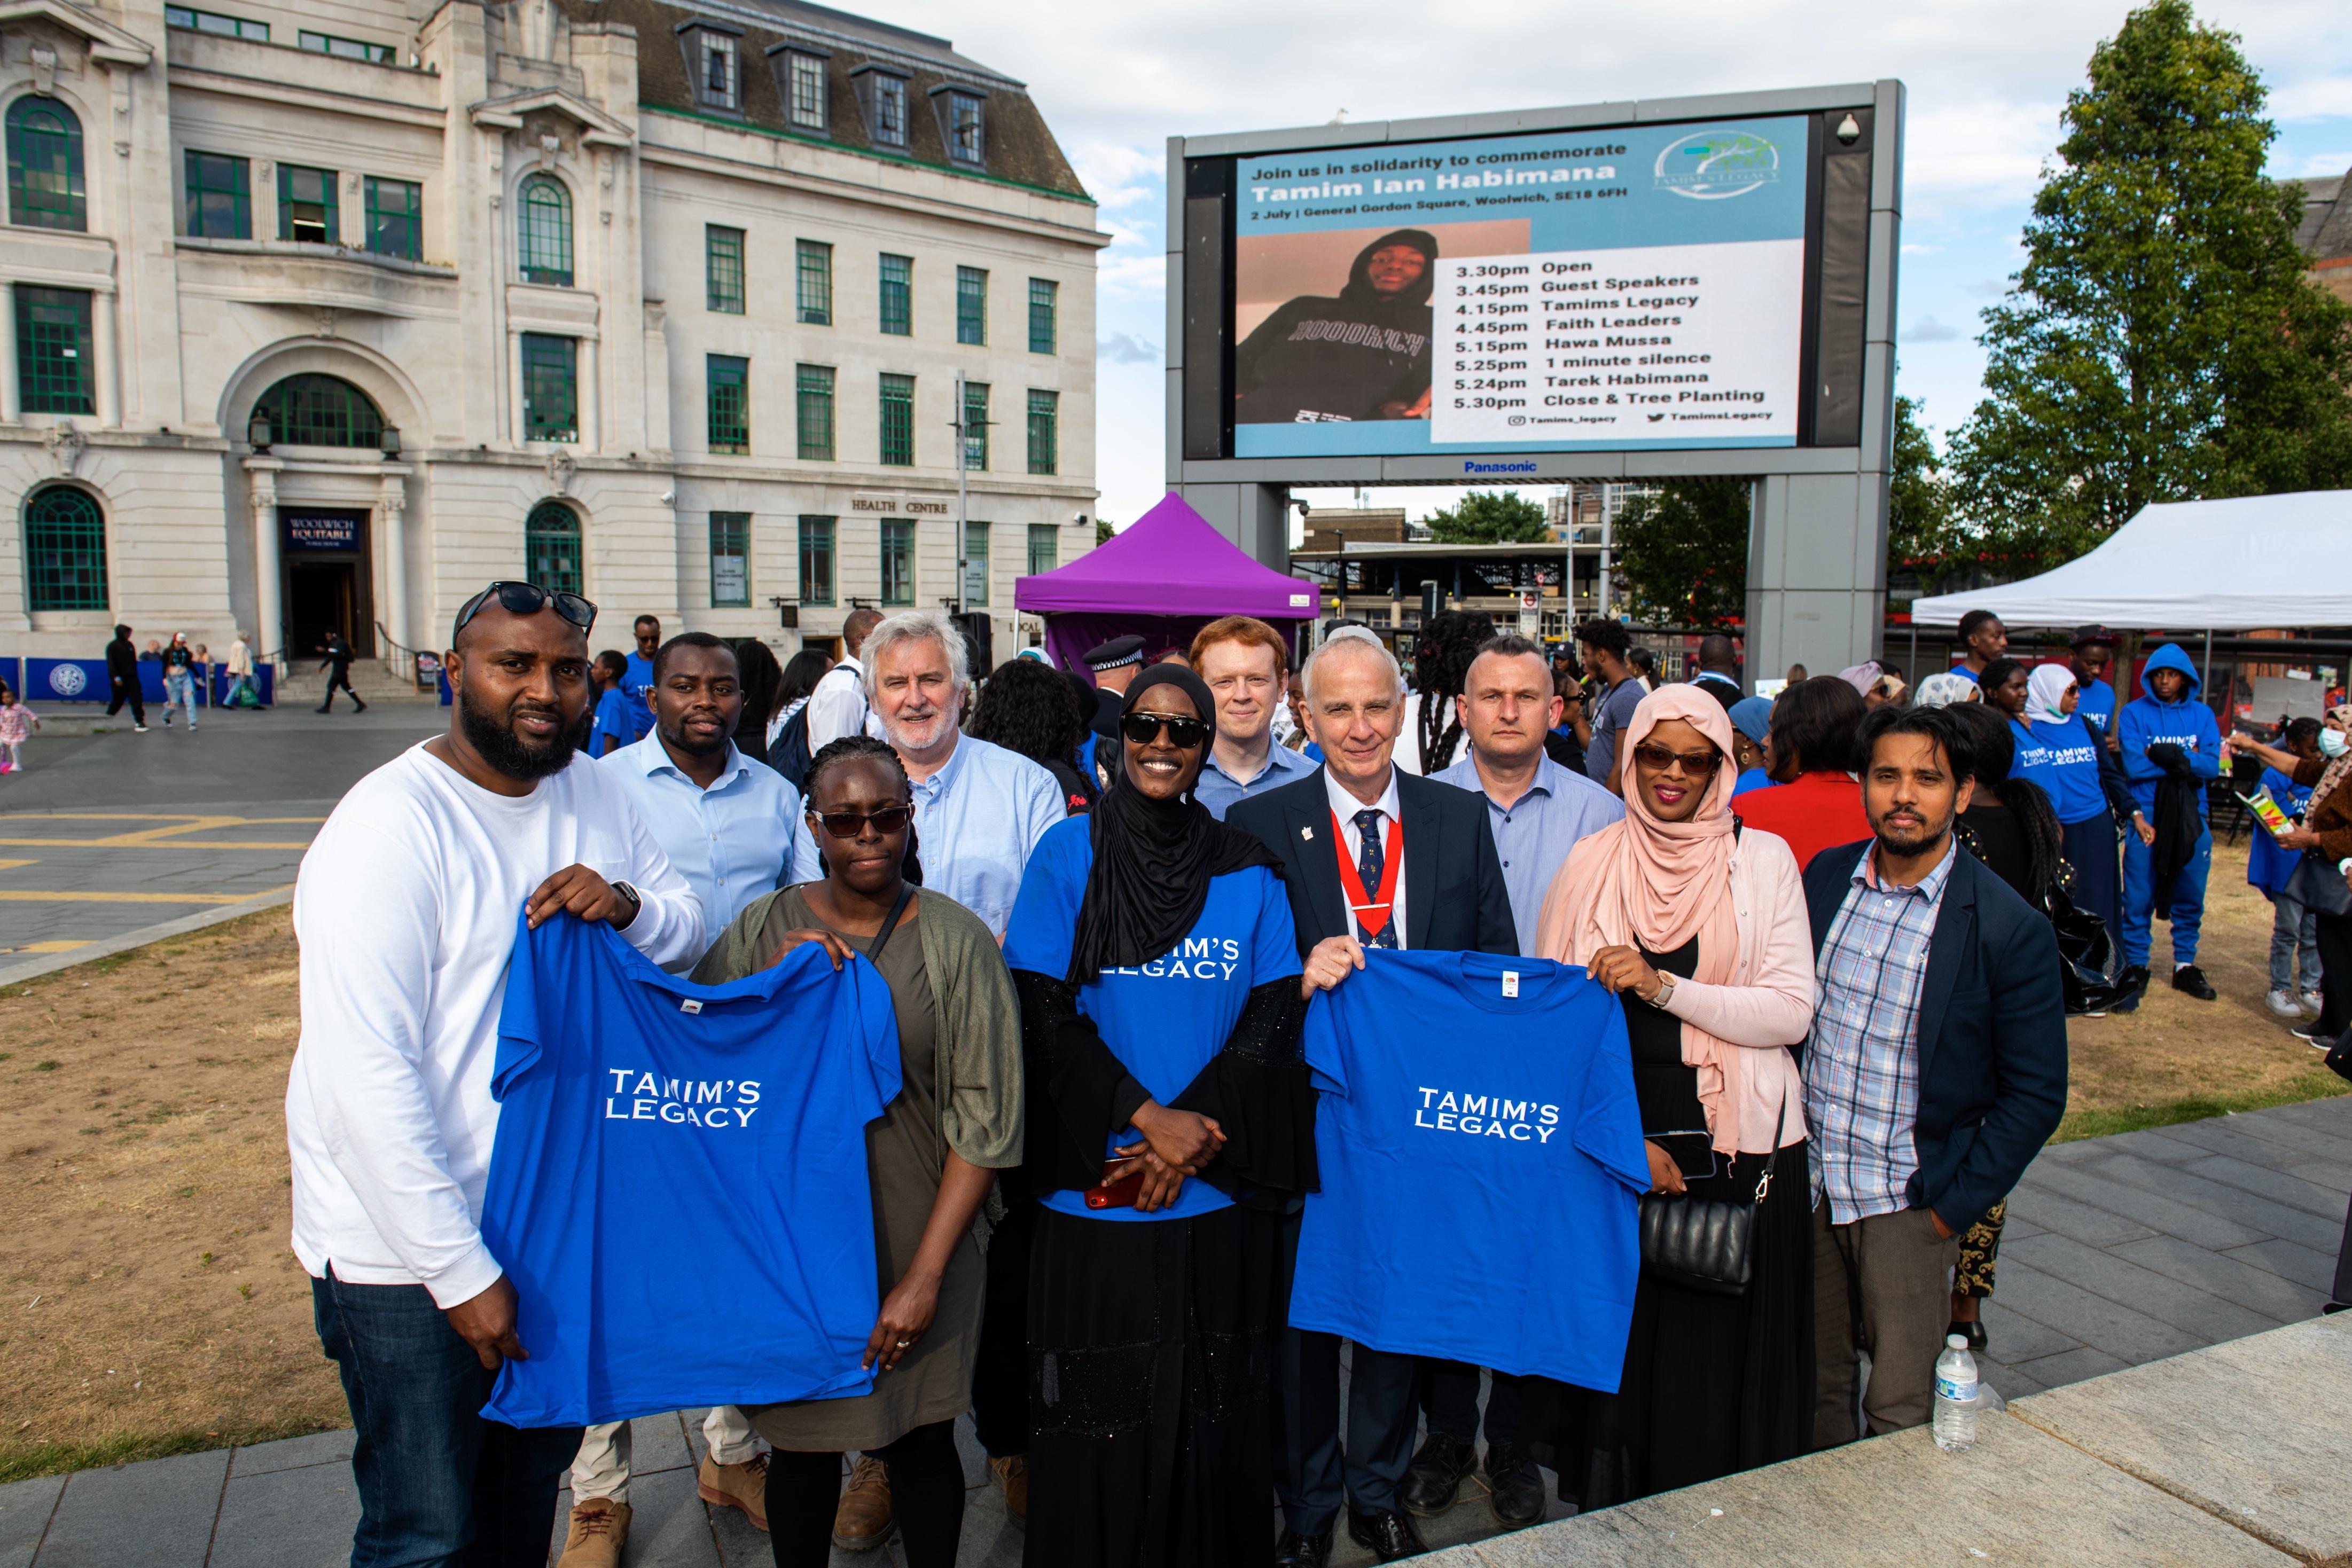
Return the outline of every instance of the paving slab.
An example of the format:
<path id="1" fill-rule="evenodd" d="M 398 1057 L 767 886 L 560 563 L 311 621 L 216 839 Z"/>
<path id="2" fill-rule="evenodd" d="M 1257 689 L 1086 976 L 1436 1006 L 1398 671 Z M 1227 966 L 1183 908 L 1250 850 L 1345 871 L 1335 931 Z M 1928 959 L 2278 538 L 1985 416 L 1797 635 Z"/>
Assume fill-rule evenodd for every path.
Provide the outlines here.
<path id="1" fill-rule="evenodd" d="M 2318 1314 L 2326 1298 L 2252 1263 L 2191 1245 L 2174 1237 L 2156 1237 L 2111 1249 L 2112 1255 L 2286 1324 Z"/>
<path id="2" fill-rule="evenodd" d="M 68 1480 L 37 1557 L 40 1568 L 120 1568 L 124 1563 L 198 1564 L 205 1561 L 227 1472 L 230 1453 L 225 1449 L 75 1473 Z"/>
<path id="3" fill-rule="evenodd" d="M 2081 1342 L 2016 1310 L 2011 1302 L 2003 1301 L 1998 1292 L 1983 1303 L 1982 1310 L 1989 1347 L 2001 1361 L 2012 1365 L 2079 1347 Z"/>
<path id="4" fill-rule="evenodd" d="M 2315 1126 L 2279 1117 L 2271 1112 L 2226 1115 L 2203 1124 L 2190 1124 L 2176 1131 L 2185 1132 L 2200 1126 L 2213 1126 L 2247 1138 L 2276 1145 L 2294 1155 L 2340 1166 L 2352 1166 L 2352 1117 L 2347 1117 L 2337 1125 Z M 2295 1169 L 2291 1163 L 2283 1168 Z"/>
<path id="5" fill-rule="evenodd" d="M 2065 1169 L 2062 1176 L 2043 1176 L 2032 1171 L 2011 1197 L 2012 1210 L 2033 1214 L 2044 1198 L 2055 1198 L 2123 1216 L 2147 1227 L 2151 1231 L 2171 1234 L 2207 1248 L 2227 1248 L 2270 1238 L 2273 1233 L 2237 1218 L 2225 1217 L 2166 1191 L 2124 1180 L 2111 1179 L 2097 1166 L 2077 1166 Z M 2234 1198 L 2242 1199 L 2233 1189 L 2227 1189 Z M 2045 1181 L 2060 1182 L 2061 1186 L 2043 1185 Z"/>
<path id="6" fill-rule="evenodd" d="M 2303 1560 L 2315 1562 L 2352 1552 L 2352 1507 L 2344 1482 L 2344 1455 L 2352 1449 L 2352 1320 L 2320 1319 L 2019 1401 L 2013 1416 Z"/>
<path id="7" fill-rule="evenodd" d="M 2303 1126 L 2334 1130 L 2346 1135 L 2352 1135 L 2352 1092 L 2343 1094 L 2273 1108 L 2258 1113 L 2265 1118 L 2280 1120 Z"/>
<path id="8" fill-rule="evenodd" d="M 2263 1268 L 2318 1294 L 2324 1301 L 2331 1291 L 2336 1267 L 2336 1258 L 2294 1242 L 2274 1239 L 2227 1250 L 2221 1255 Z"/>
<path id="9" fill-rule="evenodd" d="M 2254 1118 L 2225 1116 L 2170 1128 L 2171 1134 L 2210 1152 L 2231 1156 L 2252 1165 L 2338 1192 L 2352 1192 L 2352 1147 L 2285 1124 L 2279 1131 L 2287 1134 L 2301 1132 L 2314 1143 L 2333 1145 L 2320 1150 L 2294 1146 L 2276 1136 L 2263 1136 L 2231 1124 Z"/>
<path id="10" fill-rule="evenodd" d="M 2210 1155 L 2205 1158 L 2181 1167 L 2183 1174 L 2202 1176 L 2265 1197 L 2277 1204 L 2305 1212 L 2326 1223 L 2331 1221 L 2340 1225 L 2346 1210 L 2347 1189 L 2330 1186 L 2224 1155 Z"/>
<path id="11" fill-rule="evenodd" d="M 2021 1363 L 2013 1370 L 2023 1372 L 2045 1388 L 2059 1387 L 2126 1368 L 2130 1364 L 2092 1346 L 2079 1346 L 2074 1349 Z"/>
<path id="12" fill-rule="evenodd" d="M 2341 1238 L 2344 1216 L 2341 1199 L 2333 1218 L 2320 1217 L 2307 1207 L 2288 1205 L 2212 1177 L 2128 1156 L 2118 1156 L 2092 1166 L 2093 1174 L 2109 1182 L 2140 1186 L 2269 1236 L 2279 1237 L 2333 1251 Z"/>
<path id="13" fill-rule="evenodd" d="M 2063 1323 L 2066 1333 L 2131 1364 L 2199 1348 L 2207 1339 L 2030 1266 L 2024 1260 L 2003 1257 L 1994 1298 L 2045 1324 Z"/>
<path id="14" fill-rule="evenodd" d="M 2261 1312 L 2126 1260 L 2122 1249 L 2098 1249 L 2053 1235 L 2021 1242 L 2011 1250 L 2017 1259 L 2113 1301 L 2130 1303 L 2137 1311 L 2196 1335 L 2202 1343 L 2263 1332 L 2289 1319 Z"/>
<path id="15" fill-rule="evenodd" d="M 65 1477 L 48 1477 L 0 1486 L 0 1568 L 28 1568 L 51 1520 L 58 1498 L 67 1481 Z"/>
<path id="16" fill-rule="evenodd" d="M 354 1448 L 354 1434 L 348 1428 L 236 1448 L 232 1458 L 230 1474 L 233 1479 L 323 1464 L 348 1464 Z"/>
<path id="17" fill-rule="evenodd" d="M 347 1464 L 322 1473 L 311 1467 L 283 1469 L 239 1479 L 233 1474 L 223 1495 L 207 1568 L 317 1568 L 348 1560 L 362 1511 L 355 1483 Z"/>
<path id="18" fill-rule="evenodd" d="M 2102 1248 L 2160 1234 L 2158 1228 L 2109 1209 L 2081 1200 L 2073 1191 L 2079 1173 L 2065 1169 L 2059 1178 L 2068 1180 L 2068 1191 L 2062 1193 L 2040 1183 L 2020 1186 L 2010 1195 L 2009 1223 L 2003 1227 L 2002 1241 L 2030 1239 L 2022 1229 L 2015 1228 L 2017 1220 L 2030 1220 L 2040 1231 L 2054 1233 L 2086 1245 Z"/>

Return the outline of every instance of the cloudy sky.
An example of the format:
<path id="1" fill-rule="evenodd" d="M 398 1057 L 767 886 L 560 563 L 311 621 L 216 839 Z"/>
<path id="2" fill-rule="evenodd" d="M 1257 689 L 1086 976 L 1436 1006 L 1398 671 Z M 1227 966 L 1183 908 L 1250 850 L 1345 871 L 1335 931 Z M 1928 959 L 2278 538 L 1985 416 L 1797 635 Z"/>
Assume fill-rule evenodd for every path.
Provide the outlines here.
<path id="1" fill-rule="evenodd" d="M 1774 0 L 1709 8 L 1487 0 L 1466 12 L 1379 0 L 1217 0 L 1125 6 L 1053 0 L 999 0 L 980 8 L 946 0 L 847 1 L 866 14 L 950 37 L 970 56 L 1025 80 L 1100 206 L 1099 225 L 1116 240 L 1099 259 L 1100 515 L 1124 524 L 1162 494 L 1164 166 L 1167 136 L 1370 120 L 1900 78 L 1910 90 L 1900 302 L 1900 390 L 1925 400 L 1927 422 L 1940 433 L 1966 415 L 1979 394 L 1978 311 L 2001 293 L 2018 263 L 2017 238 L 2068 90 L 2081 83 L 2091 50 L 2128 12 L 2124 0 L 1945 0 L 1941 5 L 1802 5 Z M 2201 0 L 2200 16 L 2234 30 L 2271 90 L 2274 175 L 2337 175 L 2352 165 L 2352 32 L 2342 0 Z M 1419 516 L 1443 491 L 1396 492 Z"/>

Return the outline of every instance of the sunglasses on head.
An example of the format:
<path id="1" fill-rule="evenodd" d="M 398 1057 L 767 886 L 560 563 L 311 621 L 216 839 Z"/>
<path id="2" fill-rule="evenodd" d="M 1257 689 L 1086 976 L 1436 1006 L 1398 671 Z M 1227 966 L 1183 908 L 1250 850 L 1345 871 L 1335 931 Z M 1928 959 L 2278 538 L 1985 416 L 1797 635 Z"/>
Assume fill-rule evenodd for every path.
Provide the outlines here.
<path id="1" fill-rule="evenodd" d="M 1698 778 L 1711 777 L 1721 762 L 1720 754 L 1713 749 L 1701 753 L 1680 754 L 1662 745 L 1644 743 L 1634 747 L 1634 756 L 1642 765 L 1658 772 L 1675 771 L 1677 768 L 1687 776 Z"/>
<path id="2" fill-rule="evenodd" d="M 887 836 L 904 830 L 911 819 L 911 807 L 900 803 L 883 806 L 870 812 L 843 810 L 824 811 L 811 809 L 827 833 L 840 841 L 858 838 L 868 822 L 878 835 Z"/>
<path id="3" fill-rule="evenodd" d="M 551 605 L 559 616 L 585 633 L 592 628 L 597 614 L 597 605 L 577 594 L 549 590 L 528 582 L 503 580 L 494 582 L 465 602 L 457 615 L 452 639 L 493 599 L 510 613 L 530 616 Z"/>
<path id="4" fill-rule="evenodd" d="M 1119 724 L 1122 734 L 1129 743 L 1139 746 L 1150 745 L 1165 728 L 1173 747 L 1181 750 L 1192 750 L 1203 745 L 1209 731 L 1208 723 L 1198 718 L 1137 711 L 1122 716 Z"/>

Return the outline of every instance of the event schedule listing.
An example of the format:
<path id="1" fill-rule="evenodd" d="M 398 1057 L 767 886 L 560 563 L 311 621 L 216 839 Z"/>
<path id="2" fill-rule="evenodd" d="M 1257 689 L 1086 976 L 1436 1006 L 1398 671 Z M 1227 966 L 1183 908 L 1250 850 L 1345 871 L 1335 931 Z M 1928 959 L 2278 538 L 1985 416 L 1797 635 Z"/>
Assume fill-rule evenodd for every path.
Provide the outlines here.
<path id="1" fill-rule="evenodd" d="M 1792 438 L 1796 432 L 1802 241 L 1780 240 L 1443 258 L 1436 264 L 1435 349 L 1430 406 L 1432 444 L 1496 445 L 1516 440 L 1686 439 L 1695 436 Z"/>

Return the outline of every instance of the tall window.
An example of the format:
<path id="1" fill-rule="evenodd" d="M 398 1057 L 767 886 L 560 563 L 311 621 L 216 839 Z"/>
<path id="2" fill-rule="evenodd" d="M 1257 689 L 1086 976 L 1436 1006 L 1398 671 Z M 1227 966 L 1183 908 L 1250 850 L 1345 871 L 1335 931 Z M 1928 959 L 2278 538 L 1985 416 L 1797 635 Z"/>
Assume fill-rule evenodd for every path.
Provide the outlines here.
<path id="1" fill-rule="evenodd" d="M 988 274 L 984 269 L 959 267 L 957 270 L 957 341 L 963 344 L 982 345 L 986 342 L 986 297 Z"/>
<path id="2" fill-rule="evenodd" d="M 1028 472 L 1033 475 L 1050 476 L 1057 473 L 1058 453 L 1058 392 L 1033 389 L 1027 394 L 1027 452 Z"/>
<path id="3" fill-rule="evenodd" d="M 520 340 L 523 392 L 525 438 L 531 441 L 574 442 L 578 439 L 578 406 L 576 382 L 577 339 L 525 332 Z"/>
<path id="4" fill-rule="evenodd" d="M 977 167 L 985 163 L 985 139 L 982 99 L 978 94 L 959 90 L 950 90 L 946 95 L 947 110 L 948 151 L 951 161 Z"/>
<path id="5" fill-rule="evenodd" d="M 796 318 L 801 324 L 831 325 L 833 318 L 833 297 L 832 245 L 820 242 L 803 240 L 796 242 Z"/>
<path id="6" fill-rule="evenodd" d="M 103 611 L 109 607 L 106 537 L 103 515 L 96 500 L 78 489 L 53 486 L 35 492 L 25 507 L 25 542 L 28 609 L 32 611 Z"/>
<path id="7" fill-rule="evenodd" d="M 341 243 L 337 174 L 333 171 L 280 163 L 278 167 L 278 235 L 279 239 L 330 245 Z"/>
<path id="8" fill-rule="evenodd" d="M 1051 355 L 1057 352 L 1057 306 L 1058 284 L 1051 280 L 1034 278 L 1029 280 L 1029 348 L 1032 352 Z"/>
<path id="9" fill-rule="evenodd" d="M 911 257 L 884 253 L 879 257 L 879 329 L 885 335 L 911 335 Z"/>
<path id="10" fill-rule="evenodd" d="M 698 102 L 704 107 L 733 111 L 740 108 L 740 77 L 737 38 L 702 27 L 695 29 L 697 46 L 695 88 Z"/>
<path id="11" fill-rule="evenodd" d="M 821 57 L 794 50 L 786 54 L 787 114 L 793 128 L 822 133 L 826 130 L 826 63 Z"/>
<path id="12" fill-rule="evenodd" d="M 915 601 L 914 559 L 915 525 L 911 520 L 886 519 L 880 523 L 881 602 L 886 605 L 911 605 Z"/>
<path id="13" fill-rule="evenodd" d="M 913 415 L 915 377 L 883 372 L 879 378 L 879 461 L 883 465 L 909 466 L 914 464 L 914 436 Z"/>
<path id="14" fill-rule="evenodd" d="M 806 605 L 832 605 L 835 601 L 835 517 L 802 516 L 798 520 L 799 583 L 801 602 Z"/>
<path id="15" fill-rule="evenodd" d="M 970 521 L 965 524 L 965 583 L 964 597 L 968 606 L 983 607 L 989 604 L 989 551 L 990 524 L 983 521 Z"/>
<path id="16" fill-rule="evenodd" d="M 540 503 L 528 514 L 526 523 L 526 578 L 530 581 L 551 591 L 584 592 L 582 532 L 578 516 L 567 506 L 551 500 Z"/>
<path id="17" fill-rule="evenodd" d="M 1027 574 L 1033 576 L 1054 570 L 1058 567 L 1058 528 L 1050 524 L 1042 525 L 1033 524 L 1027 527 Z"/>
<path id="18" fill-rule="evenodd" d="M 908 145 L 907 82 L 901 78 L 878 72 L 870 75 L 872 139 L 878 147 L 903 151 Z"/>
<path id="19" fill-rule="evenodd" d="M 706 268 L 708 309 L 715 312 L 742 314 L 745 310 L 745 270 L 744 233 L 743 229 L 706 225 Z"/>
<path id="20" fill-rule="evenodd" d="M 319 372 L 289 376 L 273 384 L 255 402 L 254 415 L 268 423 L 272 443 L 349 448 L 376 448 L 380 444 L 383 424 L 380 411 L 360 389 L 339 378 Z"/>
<path id="21" fill-rule="evenodd" d="M 547 174 L 533 174 L 522 183 L 519 216 L 520 269 L 527 282 L 570 287 L 573 282 L 572 209 L 568 193 L 562 182 Z"/>
<path id="22" fill-rule="evenodd" d="M 89 415 L 94 412 L 91 323 L 92 298 L 89 291 L 50 288 L 18 283 L 15 288 L 19 385 L 24 412 Z"/>
<path id="23" fill-rule="evenodd" d="M 11 106 L 6 116 L 5 141 L 10 221 L 17 225 L 75 231 L 86 231 L 87 220 L 81 133 L 78 119 L 66 105 L 51 98 L 26 96 Z"/>
<path id="24" fill-rule="evenodd" d="M 194 237 L 245 239 L 252 238 L 248 164 L 245 158 L 204 152 L 191 149 L 185 152 L 186 233 Z"/>
<path id="25" fill-rule="evenodd" d="M 746 454 L 750 449 L 749 434 L 751 415 L 747 358 L 714 354 L 707 356 L 708 407 L 708 449 L 714 453 Z"/>
<path id="26" fill-rule="evenodd" d="M 419 183 L 369 176 L 364 183 L 366 218 L 365 247 L 371 252 L 413 260 L 422 258 L 422 194 Z"/>
<path id="27" fill-rule="evenodd" d="M 710 603 L 715 607 L 747 607 L 750 603 L 750 514 L 715 511 L 709 517 Z"/>
<path id="28" fill-rule="evenodd" d="M 833 461 L 835 456 L 835 371 L 833 367 L 803 364 L 796 366 L 796 429 L 798 458 L 812 461 Z"/>
<path id="29" fill-rule="evenodd" d="M 987 383 L 966 382 L 963 386 L 964 399 L 962 440 L 963 445 L 963 466 L 968 469 L 985 470 L 989 465 L 988 417 L 990 387 Z"/>

